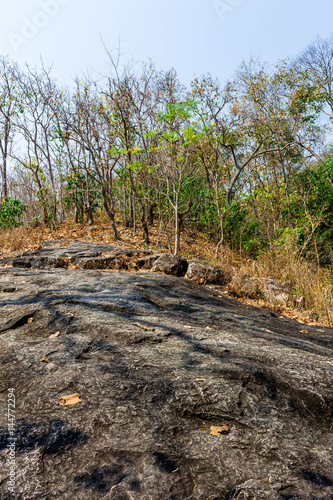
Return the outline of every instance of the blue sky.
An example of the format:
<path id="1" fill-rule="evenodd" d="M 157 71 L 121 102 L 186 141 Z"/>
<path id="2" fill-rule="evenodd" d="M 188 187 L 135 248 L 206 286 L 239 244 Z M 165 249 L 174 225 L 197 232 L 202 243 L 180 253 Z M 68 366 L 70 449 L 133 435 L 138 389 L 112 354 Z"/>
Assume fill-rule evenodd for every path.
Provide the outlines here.
<path id="1" fill-rule="evenodd" d="M 141 0 L 13 0 L 2 6 L 0 24 L 0 54 L 9 56 L 22 64 L 26 61 L 31 65 L 37 64 L 41 55 L 46 64 L 53 64 L 53 73 L 60 82 L 70 82 L 72 76 L 90 67 L 103 72 L 107 59 L 100 38 L 100 34 L 108 47 L 116 46 L 119 36 L 122 41 L 122 48 L 125 53 L 124 61 L 133 58 L 137 61 L 152 59 L 160 70 L 175 67 L 181 80 L 188 85 L 193 76 L 208 72 L 224 81 L 231 78 L 243 59 L 253 56 L 272 63 L 287 56 L 294 57 L 318 36 L 326 38 L 333 32 L 333 0 Z"/>

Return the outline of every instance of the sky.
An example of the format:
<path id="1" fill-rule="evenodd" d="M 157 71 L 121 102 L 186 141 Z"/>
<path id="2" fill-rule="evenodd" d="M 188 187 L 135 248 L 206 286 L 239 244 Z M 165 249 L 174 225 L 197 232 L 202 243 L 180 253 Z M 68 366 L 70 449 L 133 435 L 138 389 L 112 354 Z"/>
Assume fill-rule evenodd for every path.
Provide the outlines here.
<path id="1" fill-rule="evenodd" d="M 131 60 L 140 62 L 151 58 L 160 70 L 175 68 L 181 81 L 188 85 L 193 77 L 208 73 L 224 82 L 232 78 L 242 61 L 254 57 L 272 64 L 287 57 L 293 58 L 318 36 L 326 39 L 333 31 L 333 0 L 125 0 L 12 0 L 2 4 L 0 23 L 0 55 L 8 55 L 20 64 L 38 65 L 41 57 L 47 66 L 53 64 L 53 74 L 60 83 L 70 83 L 73 77 L 87 71 L 106 74 L 108 60 L 101 39 L 110 50 L 117 45 L 120 38 L 124 62 Z"/>

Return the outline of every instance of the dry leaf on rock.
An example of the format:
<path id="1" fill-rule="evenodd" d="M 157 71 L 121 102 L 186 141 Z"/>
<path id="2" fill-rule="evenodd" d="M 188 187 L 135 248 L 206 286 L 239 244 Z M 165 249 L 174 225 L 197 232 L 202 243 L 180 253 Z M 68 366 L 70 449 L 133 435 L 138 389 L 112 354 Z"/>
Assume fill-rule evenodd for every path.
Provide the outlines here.
<path id="1" fill-rule="evenodd" d="M 32 322 L 34 318 L 33 317 L 29 317 L 27 321 L 27 323 L 32 323 Z"/>
<path id="2" fill-rule="evenodd" d="M 211 426 L 210 429 L 210 434 L 214 436 L 219 436 L 217 435 L 229 433 L 229 427 L 227 426 Z"/>
<path id="3" fill-rule="evenodd" d="M 131 324 L 135 326 L 137 326 L 142 329 L 146 331 L 153 331 L 156 329 L 152 327 L 148 327 L 144 325 L 137 322 L 132 322 Z"/>
<path id="4" fill-rule="evenodd" d="M 61 397 L 59 400 L 59 405 L 73 405 L 78 403 L 82 401 L 79 393 L 75 393 L 73 394 Z"/>
<path id="5" fill-rule="evenodd" d="M 45 362 L 48 363 L 49 361 L 49 359 L 47 357 L 43 356 L 40 360 L 41 362 Z"/>
<path id="6" fill-rule="evenodd" d="M 302 330 L 298 333 L 308 333 L 308 331 L 306 330 Z"/>
<path id="7" fill-rule="evenodd" d="M 60 332 L 58 331 L 48 337 L 51 339 L 52 338 L 55 338 L 59 336 Z"/>

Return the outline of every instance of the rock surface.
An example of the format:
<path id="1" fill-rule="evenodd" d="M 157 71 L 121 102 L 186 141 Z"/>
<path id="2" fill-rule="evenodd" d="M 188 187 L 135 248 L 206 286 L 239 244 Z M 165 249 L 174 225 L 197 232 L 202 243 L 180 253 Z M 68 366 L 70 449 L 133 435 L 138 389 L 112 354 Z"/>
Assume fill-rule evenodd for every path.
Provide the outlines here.
<path id="1" fill-rule="evenodd" d="M 152 253 L 150 250 L 132 250 L 127 248 L 105 244 L 97 244 L 80 241 L 71 241 L 66 244 L 63 240 L 46 242 L 45 246 L 38 250 L 25 252 L 21 255 L 14 258 L 12 262 L 13 267 L 24 268 L 51 268 L 66 267 L 69 263 L 74 265 L 79 268 L 88 269 L 110 269 L 121 270 L 136 269 L 139 267 L 136 262 L 137 259 L 141 259 Z"/>
<path id="2" fill-rule="evenodd" d="M 226 272 L 221 269 L 212 266 L 205 262 L 201 263 L 198 259 L 193 259 L 188 262 L 184 257 L 160 253 L 154 253 L 149 250 L 132 250 L 127 248 L 104 244 L 97 244 L 80 241 L 71 241 L 66 243 L 60 240 L 47 242 L 46 246 L 38 250 L 25 252 L 12 260 L 13 267 L 23 268 L 46 269 L 62 267 L 67 267 L 71 264 L 78 268 L 87 269 L 133 270 L 144 269 L 184 278 L 198 284 L 209 284 L 226 285 L 231 279 L 230 273 Z"/>
<path id="3" fill-rule="evenodd" d="M 75 269 L 28 269 L 6 268 L 0 270 L 0 483 L 0 499 L 142 499 L 146 500 L 263 499 L 328 500 L 333 498 L 332 381 L 332 329 L 302 325 L 266 309 L 254 308 L 179 278 L 144 272 L 133 273 Z M 7 402 L 9 387 L 16 390 L 16 491 L 11 497 L 8 493 L 10 435 L 8 431 Z M 63 405 L 69 395 L 76 404 Z M 86 251 L 94 251 L 88 244 Z"/>

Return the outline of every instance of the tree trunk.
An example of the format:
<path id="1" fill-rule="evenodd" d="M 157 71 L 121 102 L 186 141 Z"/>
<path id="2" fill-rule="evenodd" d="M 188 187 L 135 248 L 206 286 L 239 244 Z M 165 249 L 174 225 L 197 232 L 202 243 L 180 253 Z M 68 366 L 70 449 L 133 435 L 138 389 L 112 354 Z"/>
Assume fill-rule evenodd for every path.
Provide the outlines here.
<path id="1" fill-rule="evenodd" d="M 221 237 L 216 247 L 215 254 L 215 259 L 219 258 L 218 257 L 219 248 L 221 247 L 224 241 L 224 217 L 222 216 L 220 216 L 220 223 Z"/>
<path id="2" fill-rule="evenodd" d="M 120 239 L 119 238 L 118 234 L 114 217 L 115 213 L 111 210 L 110 209 L 106 200 L 103 201 L 104 208 L 109 218 L 111 225 L 112 230 L 113 232 L 113 236 L 116 241 Z"/>
<path id="3" fill-rule="evenodd" d="M 5 200 L 8 195 L 7 180 L 7 160 L 6 156 L 4 157 L 3 158 L 2 177 L 2 200 Z"/>
<path id="4" fill-rule="evenodd" d="M 123 209 L 124 213 L 124 225 L 126 228 L 130 227 L 129 221 L 127 215 L 127 204 L 126 187 L 124 183 L 123 188 L 123 201 L 124 205 Z"/>
<path id="5" fill-rule="evenodd" d="M 149 236 L 148 226 L 146 221 L 145 218 L 144 209 L 142 215 L 141 220 L 143 231 L 144 242 L 145 244 L 149 244 L 150 243 Z"/>
<path id="6" fill-rule="evenodd" d="M 183 221 L 183 219 L 184 213 L 179 213 L 177 208 L 175 211 L 175 242 L 174 255 L 178 255 L 180 248 L 180 232 Z"/>
<path id="7" fill-rule="evenodd" d="M 87 224 L 88 226 L 93 225 L 94 221 L 93 220 L 93 213 L 90 200 L 90 195 L 89 182 L 88 173 L 86 170 L 86 194 L 85 209 L 87 216 Z"/>
<path id="8" fill-rule="evenodd" d="M 85 211 L 86 209 L 87 219 L 87 225 L 89 226 L 93 225 L 94 222 L 93 217 L 93 213 L 91 205 L 89 201 L 87 201 L 86 204 Z"/>
<path id="9" fill-rule="evenodd" d="M 154 225 L 154 209 L 156 206 L 155 202 L 154 204 L 150 205 L 149 212 L 149 225 L 152 226 Z"/>
<path id="10" fill-rule="evenodd" d="M 139 204 L 141 212 L 141 221 L 143 232 L 144 241 L 145 245 L 150 243 L 149 236 L 148 226 L 146 221 L 144 204 L 143 203 L 135 188 L 132 172 L 130 170 L 129 175 L 132 191 Z"/>
<path id="11" fill-rule="evenodd" d="M 178 255 L 179 250 L 180 246 L 180 223 L 179 218 L 177 212 L 175 215 L 175 242 L 174 255 Z"/>

